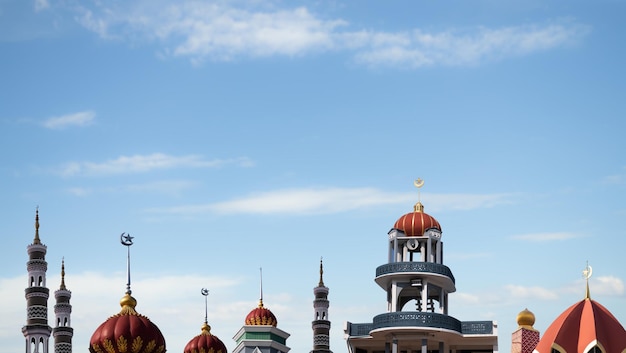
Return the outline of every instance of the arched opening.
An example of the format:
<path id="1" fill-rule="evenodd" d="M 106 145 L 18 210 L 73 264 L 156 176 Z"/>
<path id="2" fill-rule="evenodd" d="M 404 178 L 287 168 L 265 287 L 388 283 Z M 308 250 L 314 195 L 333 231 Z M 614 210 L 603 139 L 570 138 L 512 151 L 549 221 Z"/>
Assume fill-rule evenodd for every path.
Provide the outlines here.
<path id="1" fill-rule="evenodd" d="M 44 277 L 40 276 L 38 278 L 38 286 L 40 286 L 40 288 L 43 284 L 43 278 Z"/>

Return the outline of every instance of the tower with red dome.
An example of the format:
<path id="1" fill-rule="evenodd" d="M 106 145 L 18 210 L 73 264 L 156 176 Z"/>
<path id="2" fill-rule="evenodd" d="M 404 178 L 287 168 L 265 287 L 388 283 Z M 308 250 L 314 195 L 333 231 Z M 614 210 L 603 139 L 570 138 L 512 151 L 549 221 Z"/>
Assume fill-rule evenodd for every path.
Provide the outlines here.
<path id="1" fill-rule="evenodd" d="M 263 299 L 262 278 L 260 294 L 261 293 L 258 306 L 250 311 L 244 320 L 244 324 L 241 329 L 237 332 L 233 338 L 237 344 L 232 353 L 287 353 L 290 349 L 286 344 L 287 338 L 291 335 L 277 327 L 277 318 L 269 309 L 264 306 Z"/>
<path id="2" fill-rule="evenodd" d="M 207 297 L 209 292 L 205 287 L 201 291 L 202 295 L 205 296 L 205 319 L 203 324 L 201 327 L 201 333 L 190 340 L 185 347 L 183 351 L 185 353 L 227 353 L 226 345 L 216 336 L 211 333 L 211 327 L 208 323 L 208 308 Z"/>
<path id="3" fill-rule="evenodd" d="M 424 212 L 424 205 L 418 200 L 412 211 L 400 217 L 394 224 L 387 237 L 387 262 L 376 269 L 375 282 L 386 292 L 387 312 L 374 316 L 371 323 L 346 323 L 344 330 L 350 352 L 354 353 L 436 351 L 442 352 L 459 351 L 497 352 L 497 325 L 491 321 L 460 321 L 449 314 L 449 294 L 456 291 L 455 280 L 451 270 L 443 263 L 442 227 L 436 219 Z M 423 185 L 423 181 L 419 178 L 415 183 L 419 190 Z"/>

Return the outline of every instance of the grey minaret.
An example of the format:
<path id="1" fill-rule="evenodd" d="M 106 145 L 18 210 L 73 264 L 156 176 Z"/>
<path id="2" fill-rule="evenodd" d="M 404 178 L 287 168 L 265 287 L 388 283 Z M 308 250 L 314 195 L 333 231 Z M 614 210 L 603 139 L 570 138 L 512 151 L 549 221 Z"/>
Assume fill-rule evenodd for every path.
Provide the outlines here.
<path id="1" fill-rule="evenodd" d="M 314 309 L 314 320 L 312 321 L 313 337 L 313 349 L 310 353 L 331 353 L 329 342 L 329 336 L 331 324 L 328 315 L 329 302 L 328 298 L 329 288 L 324 285 L 323 278 L 323 264 L 321 259 L 320 261 L 320 278 L 318 286 L 314 288 L 315 299 L 313 303 Z"/>
<path id="2" fill-rule="evenodd" d="M 26 345 L 25 350 L 26 353 L 48 353 L 49 340 L 52 329 L 48 324 L 47 316 L 48 310 L 47 303 L 49 296 L 49 290 L 46 286 L 46 280 L 47 264 L 45 257 L 47 251 L 47 247 L 41 243 L 39 236 L 39 218 L 37 209 L 35 221 L 35 237 L 32 244 L 27 246 L 27 252 L 29 256 L 29 261 L 27 262 L 28 280 L 28 286 L 25 290 L 25 296 L 27 303 L 27 320 L 26 325 L 22 327 L 22 332 L 25 338 Z"/>
<path id="3" fill-rule="evenodd" d="M 70 303 L 71 293 L 66 287 L 65 282 L 65 273 L 64 260 L 62 261 L 61 278 L 61 284 L 59 289 L 55 291 L 56 304 L 54 305 L 54 309 L 56 320 L 56 325 L 52 331 L 54 339 L 54 353 L 72 353 L 72 345 L 73 329 L 71 326 L 71 315 L 72 307 Z"/>

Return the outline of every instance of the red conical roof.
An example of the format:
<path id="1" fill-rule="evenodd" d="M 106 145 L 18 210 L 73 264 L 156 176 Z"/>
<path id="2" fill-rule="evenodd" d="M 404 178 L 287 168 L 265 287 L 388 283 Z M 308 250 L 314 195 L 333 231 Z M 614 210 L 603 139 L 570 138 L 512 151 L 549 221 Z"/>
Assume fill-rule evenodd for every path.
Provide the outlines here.
<path id="1" fill-rule="evenodd" d="M 227 350 L 224 344 L 218 337 L 211 334 L 210 331 L 210 326 L 205 322 L 201 329 L 201 334 L 195 337 L 188 342 L 184 349 L 184 353 L 201 353 L 199 352 L 208 353 L 206 352 L 215 353 L 227 353 Z"/>
<path id="2" fill-rule="evenodd" d="M 585 353 L 597 345 L 601 347 L 603 352 L 612 353 L 621 353 L 626 351 L 626 331 L 616 318 L 604 307 L 589 297 L 568 308 L 550 325 L 536 347 L 534 352 L 543 353 L 550 353 L 554 347 L 561 351 L 569 353 Z"/>
<path id="3" fill-rule="evenodd" d="M 126 352 L 143 353 L 162 353 L 166 352 L 165 340 L 159 328 L 146 317 L 135 312 L 136 300 L 130 294 L 126 294 L 120 302 L 122 309 L 119 314 L 112 316 L 99 326 L 93 334 L 90 340 L 89 352 L 94 353 L 122 353 Z"/>

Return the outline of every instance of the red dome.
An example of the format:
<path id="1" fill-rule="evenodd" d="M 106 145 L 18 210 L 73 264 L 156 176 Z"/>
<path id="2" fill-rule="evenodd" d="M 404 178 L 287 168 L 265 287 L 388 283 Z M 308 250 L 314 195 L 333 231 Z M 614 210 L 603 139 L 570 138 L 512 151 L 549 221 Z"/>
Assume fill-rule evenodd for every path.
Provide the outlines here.
<path id="1" fill-rule="evenodd" d="M 166 353 L 165 340 L 159 328 L 146 317 L 137 313 L 134 309 L 136 303 L 135 299 L 128 294 L 121 300 L 122 309 L 120 313 L 113 316 L 108 319 L 98 327 L 91 337 L 89 349 L 90 353 L 121 353 L 125 352 L 148 353 Z"/>
<path id="2" fill-rule="evenodd" d="M 254 309 L 246 316 L 245 323 L 247 325 L 270 325 L 276 327 L 277 325 L 277 320 L 274 314 L 268 309 L 264 307 L 262 302 L 260 302 L 258 307 Z"/>
<path id="3" fill-rule="evenodd" d="M 423 207 L 421 203 L 415 204 L 415 211 L 404 215 L 397 220 L 394 225 L 393 228 L 403 231 L 406 236 L 422 236 L 427 229 L 435 228 L 441 231 L 441 227 L 438 221 L 431 216 L 423 212 Z"/>
<path id="4" fill-rule="evenodd" d="M 548 328 L 535 349 L 539 353 L 550 353 L 553 346 L 558 347 L 560 351 L 575 353 L 587 352 L 596 345 L 601 346 L 603 352 L 624 352 L 626 348 L 626 331 L 616 318 L 604 307 L 591 299 L 587 298 L 571 306 L 558 317 Z"/>
<path id="5" fill-rule="evenodd" d="M 210 331 L 210 326 L 206 323 L 202 326 L 202 330 L 201 334 L 195 337 L 188 342 L 184 349 L 184 353 L 197 353 L 201 352 L 222 353 L 227 353 L 227 350 L 224 344 L 218 337 L 211 334 Z"/>

